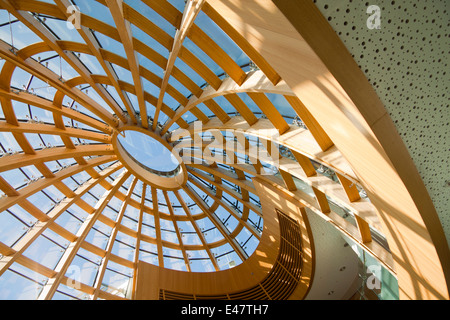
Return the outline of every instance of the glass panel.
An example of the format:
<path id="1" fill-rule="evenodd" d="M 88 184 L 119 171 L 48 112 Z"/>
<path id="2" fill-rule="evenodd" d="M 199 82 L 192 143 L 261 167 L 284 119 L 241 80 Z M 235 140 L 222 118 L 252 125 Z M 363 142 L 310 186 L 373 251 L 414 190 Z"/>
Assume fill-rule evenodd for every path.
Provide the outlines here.
<path id="1" fill-rule="evenodd" d="M 179 166 L 179 162 L 169 150 L 159 142 L 151 137 L 137 131 L 129 130 L 124 132 L 125 137 L 120 135 L 118 140 L 129 155 L 136 161 L 145 167 L 162 172 L 171 172 Z"/>

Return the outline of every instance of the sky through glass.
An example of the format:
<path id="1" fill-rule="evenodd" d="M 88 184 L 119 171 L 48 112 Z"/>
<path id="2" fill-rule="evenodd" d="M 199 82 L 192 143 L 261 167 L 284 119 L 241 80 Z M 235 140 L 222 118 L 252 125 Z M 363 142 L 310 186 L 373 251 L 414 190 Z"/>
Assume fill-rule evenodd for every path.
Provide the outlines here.
<path id="1" fill-rule="evenodd" d="M 160 142 L 145 134 L 131 130 L 123 131 L 125 138 L 120 134 L 118 140 L 127 152 L 138 162 L 152 169 L 163 172 L 168 172 L 178 168 L 179 163 L 171 151 L 164 146 Z"/>

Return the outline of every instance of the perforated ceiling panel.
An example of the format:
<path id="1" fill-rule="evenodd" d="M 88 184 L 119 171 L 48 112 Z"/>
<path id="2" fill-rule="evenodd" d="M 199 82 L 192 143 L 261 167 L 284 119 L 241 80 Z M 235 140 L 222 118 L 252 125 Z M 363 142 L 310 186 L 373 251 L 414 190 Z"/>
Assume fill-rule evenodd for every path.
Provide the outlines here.
<path id="1" fill-rule="evenodd" d="M 447 182 L 450 178 L 449 162 L 450 154 L 450 146 L 449 67 L 450 40 L 449 27 L 450 0 L 395 1 L 327 0 L 314 0 L 315 4 L 332 26 L 367 77 L 387 109 L 410 153 L 434 203 L 449 242 L 450 242 L 450 187 Z"/>

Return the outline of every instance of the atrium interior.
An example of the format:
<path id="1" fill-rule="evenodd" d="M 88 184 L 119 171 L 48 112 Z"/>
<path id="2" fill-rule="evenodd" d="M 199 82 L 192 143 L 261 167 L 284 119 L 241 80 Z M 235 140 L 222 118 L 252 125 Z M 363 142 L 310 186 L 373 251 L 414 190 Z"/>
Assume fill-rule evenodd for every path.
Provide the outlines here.
<path id="1" fill-rule="evenodd" d="M 450 277 L 450 169 L 450 112 L 448 102 L 448 53 L 450 3 L 446 0 L 406 1 L 379 1 L 381 5 L 349 0 L 0 0 L 0 300 L 289 300 L 449 300 Z"/>

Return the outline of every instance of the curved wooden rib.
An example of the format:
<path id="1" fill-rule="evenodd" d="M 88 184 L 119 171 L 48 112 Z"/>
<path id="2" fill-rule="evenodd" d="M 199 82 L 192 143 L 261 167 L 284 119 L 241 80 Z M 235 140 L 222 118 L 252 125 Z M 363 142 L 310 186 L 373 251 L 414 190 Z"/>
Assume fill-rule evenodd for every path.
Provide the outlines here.
<path id="1" fill-rule="evenodd" d="M 62 279 L 75 256 L 78 250 L 81 246 L 84 240 L 106 205 L 115 192 L 126 180 L 131 174 L 125 171 L 114 181 L 113 186 L 110 190 L 107 190 L 101 200 L 97 203 L 95 212 L 86 218 L 86 219 L 82 224 L 76 235 L 77 237 L 75 241 L 71 243 L 71 246 L 67 249 L 65 251 L 54 270 L 56 274 L 48 280 L 39 295 L 38 300 L 48 300 L 52 298 Z"/>
<path id="2" fill-rule="evenodd" d="M 111 145 L 84 145 L 78 146 L 75 150 L 59 147 L 52 148 L 36 151 L 34 155 L 21 154 L 17 154 L 0 158 L 0 172 L 14 169 L 19 167 L 23 167 L 28 165 L 32 165 L 36 163 L 69 158 L 86 156 L 97 155 L 113 155 L 114 153 Z"/>
<path id="3" fill-rule="evenodd" d="M 203 4 L 204 0 L 188 0 L 185 7 L 181 21 L 180 26 L 177 30 L 174 38 L 173 45 L 168 58 L 167 64 L 164 70 L 164 74 L 156 107 L 152 129 L 155 130 L 162 104 L 163 99 L 170 76 L 171 76 L 173 67 L 178 56 L 183 42 L 186 37 L 189 30 L 193 24 L 196 17 L 200 11 Z"/>
<path id="4" fill-rule="evenodd" d="M 112 131 L 112 128 L 106 124 L 93 118 L 76 111 L 67 107 L 63 107 L 59 108 L 50 101 L 25 92 L 19 92 L 15 93 L 1 89 L 0 90 L 0 96 L 10 100 L 18 101 L 23 103 L 32 105 L 42 109 L 47 110 L 55 114 L 64 116 L 85 124 L 93 128 L 101 131 L 109 135 Z M 2 106 L 5 114 L 5 116 L 9 113 L 5 110 L 5 106 L 2 102 Z M 12 123 L 9 120 L 8 123 Z M 18 125 L 18 122 L 15 123 Z"/>
<path id="5" fill-rule="evenodd" d="M 281 81 L 281 77 L 279 75 L 251 44 L 238 32 L 221 16 L 215 11 L 213 7 L 206 2 L 203 7 L 202 11 L 206 14 L 233 40 L 264 73 L 271 82 L 276 85 Z M 248 78 L 245 80 L 248 81 Z"/>
<path id="6" fill-rule="evenodd" d="M 145 104 L 143 84 L 139 72 L 139 61 L 138 56 L 134 49 L 130 22 L 124 19 L 123 4 L 123 0 L 106 0 L 106 3 L 110 11 L 113 18 L 122 43 L 124 47 L 134 84 L 140 112 L 140 117 L 143 127 L 148 128 L 148 124 L 147 109 Z"/>
<path id="7" fill-rule="evenodd" d="M 31 133 L 44 134 L 57 135 L 77 138 L 90 140 L 108 144 L 111 142 L 111 136 L 99 133 L 86 130 L 70 128 L 59 129 L 52 125 L 43 124 L 35 123 L 26 123 L 22 122 L 17 125 L 11 125 L 0 120 L 0 132 L 25 133 Z"/>

